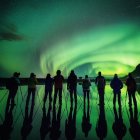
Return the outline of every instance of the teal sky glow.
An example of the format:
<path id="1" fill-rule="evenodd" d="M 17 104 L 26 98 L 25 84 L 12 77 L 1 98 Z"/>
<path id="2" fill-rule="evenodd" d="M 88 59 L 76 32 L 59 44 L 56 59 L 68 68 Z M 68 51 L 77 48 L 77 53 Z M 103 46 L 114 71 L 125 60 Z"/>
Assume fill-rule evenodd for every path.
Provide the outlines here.
<path id="1" fill-rule="evenodd" d="M 139 57 L 140 49 L 139 45 L 140 43 L 140 26 L 138 2 L 137 4 L 132 1 L 120 1 L 116 0 L 112 2 L 111 0 L 104 2 L 100 0 L 98 2 L 94 0 L 85 2 L 81 0 L 77 2 L 73 1 L 69 2 L 65 1 L 56 2 L 31 0 L 32 1 L 23 1 L 11 0 L 6 5 L 3 1 L 2 4 L 0 26 L 0 69 L 1 71 L 0 76 L 5 77 L 10 76 L 15 71 L 20 71 L 23 76 L 28 76 L 31 71 L 35 72 L 40 77 L 44 77 L 48 72 L 54 75 L 57 69 L 62 70 L 63 75 L 67 76 L 71 69 L 75 69 L 76 73 L 80 76 L 81 75 L 89 74 L 91 76 L 95 76 L 98 71 L 102 71 L 104 75 L 112 75 L 116 73 L 124 75 L 133 70 L 140 61 L 140 55 Z"/>

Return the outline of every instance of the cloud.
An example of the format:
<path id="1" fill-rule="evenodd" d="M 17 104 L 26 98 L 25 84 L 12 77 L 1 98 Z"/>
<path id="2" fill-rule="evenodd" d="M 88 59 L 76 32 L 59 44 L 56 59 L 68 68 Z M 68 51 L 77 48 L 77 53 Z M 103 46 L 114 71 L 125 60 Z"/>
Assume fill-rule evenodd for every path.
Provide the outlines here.
<path id="1" fill-rule="evenodd" d="M 23 40 L 23 36 L 19 34 L 17 29 L 16 25 L 10 23 L 6 24 L 8 23 L 2 23 L 4 24 L 0 24 L 0 40 L 15 41 L 19 41 Z"/>
<path id="2" fill-rule="evenodd" d="M 23 40 L 23 36 L 19 35 L 15 33 L 9 32 L 3 32 L 1 33 L 0 34 L 0 40 L 4 40 L 13 41 L 18 41 Z"/>

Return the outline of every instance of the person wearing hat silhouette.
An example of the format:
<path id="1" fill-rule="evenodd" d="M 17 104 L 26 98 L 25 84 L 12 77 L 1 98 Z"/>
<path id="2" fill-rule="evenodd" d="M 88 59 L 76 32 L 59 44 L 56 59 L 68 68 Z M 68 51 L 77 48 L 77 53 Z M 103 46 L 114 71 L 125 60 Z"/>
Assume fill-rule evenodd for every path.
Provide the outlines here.
<path id="1" fill-rule="evenodd" d="M 36 76 L 33 72 L 32 74 L 31 72 L 30 77 L 28 80 L 28 93 L 26 101 L 26 107 L 28 107 L 29 102 L 31 94 L 32 94 L 32 105 L 34 105 L 35 95 L 36 89 L 36 85 L 38 82 L 36 78 Z"/>

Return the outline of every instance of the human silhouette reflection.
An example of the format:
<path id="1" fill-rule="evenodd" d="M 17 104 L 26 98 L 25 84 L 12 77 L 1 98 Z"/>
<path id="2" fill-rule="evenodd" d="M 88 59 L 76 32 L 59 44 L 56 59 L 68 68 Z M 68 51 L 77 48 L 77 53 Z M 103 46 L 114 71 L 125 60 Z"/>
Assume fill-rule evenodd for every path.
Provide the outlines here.
<path id="1" fill-rule="evenodd" d="M 58 112 L 56 114 L 56 108 L 54 105 L 53 109 L 52 124 L 52 125 L 50 133 L 50 139 L 55 140 L 59 139 L 59 138 L 61 134 L 60 126 L 61 124 L 61 106 L 62 108 L 61 103 L 58 108 Z"/>
<path id="2" fill-rule="evenodd" d="M 41 140 L 45 140 L 46 135 L 50 132 L 51 128 L 51 105 L 49 105 L 48 111 L 46 116 L 46 110 L 47 109 L 43 108 L 43 114 L 42 121 L 40 129 L 40 134 Z"/>
<path id="3" fill-rule="evenodd" d="M 22 125 L 21 132 L 22 140 L 26 140 L 31 131 L 33 127 L 32 124 L 33 118 L 34 104 L 33 102 L 32 102 L 30 110 L 30 111 L 29 113 L 29 109 L 27 106 L 25 109 L 25 117 L 23 123 L 23 127 Z"/>
<path id="4" fill-rule="evenodd" d="M 13 127 L 13 113 L 12 112 L 14 108 L 14 107 L 13 103 L 12 105 L 8 104 L 7 105 L 9 109 L 10 110 L 6 110 L 5 113 L 5 119 L 2 125 L 0 125 L 0 140 L 9 140 L 10 138 L 10 134 L 12 133 Z"/>
<path id="5" fill-rule="evenodd" d="M 107 124 L 105 114 L 104 105 L 102 104 L 98 107 L 100 107 L 100 111 L 98 120 L 96 126 L 96 133 L 100 140 L 103 140 L 107 135 Z"/>
<path id="6" fill-rule="evenodd" d="M 122 115 L 122 111 L 120 106 L 119 109 L 119 113 L 117 113 L 116 106 L 114 106 L 113 110 L 114 108 L 114 117 L 115 119 L 112 126 L 113 131 L 116 136 L 118 140 L 122 140 L 126 133 L 126 127 L 123 121 Z"/>
<path id="7" fill-rule="evenodd" d="M 68 119 L 66 119 L 65 124 L 65 135 L 67 140 L 74 140 L 76 136 L 76 117 L 77 105 L 75 105 L 74 109 L 74 113 L 73 111 L 73 107 L 71 106 L 69 114 Z"/>
<path id="8" fill-rule="evenodd" d="M 139 140 L 140 136 L 140 125 L 138 121 L 138 113 L 137 108 L 133 109 L 135 110 L 133 111 L 131 106 L 129 106 L 130 118 L 129 122 L 130 120 L 130 126 L 129 131 L 131 135 L 134 140 Z"/>
<path id="9" fill-rule="evenodd" d="M 82 121 L 82 130 L 85 135 L 85 137 L 88 137 L 88 134 L 91 129 L 92 125 L 90 122 L 90 115 L 89 110 L 89 106 L 88 104 L 87 110 L 87 112 L 84 104 L 84 106 L 83 114 Z"/>

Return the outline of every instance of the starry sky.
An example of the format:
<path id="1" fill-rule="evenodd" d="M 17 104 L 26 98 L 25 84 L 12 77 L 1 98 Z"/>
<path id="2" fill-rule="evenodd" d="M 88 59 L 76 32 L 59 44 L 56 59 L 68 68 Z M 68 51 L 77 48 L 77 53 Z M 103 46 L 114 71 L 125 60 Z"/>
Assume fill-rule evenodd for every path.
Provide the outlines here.
<path id="1" fill-rule="evenodd" d="M 37 77 L 44 77 L 48 72 L 55 76 L 56 70 L 60 69 L 65 77 L 67 76 L 73 68 L 78 76 L 82 76 L 86 74 L 90 76 L 95 76 L 98 71 L 102 71 L 103 75 L 112 75 L 116 73 L 120 75 L 125 75 L 129 72 L 134 70 L 136 66 L 140 63 L 140 1 L 128 0 L 105 0 L 107 1 L 99 0 L 19 0 L 1 0 L 0 3 L 0 77 L 10 77 L 15 70 L 21 72 L 21 77 L 29 76 L 30 72 L 36 73 Z"/>

